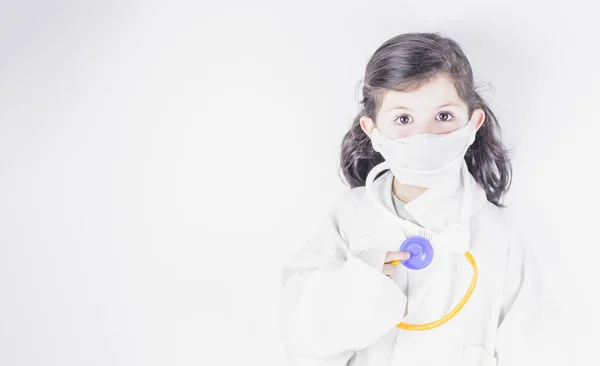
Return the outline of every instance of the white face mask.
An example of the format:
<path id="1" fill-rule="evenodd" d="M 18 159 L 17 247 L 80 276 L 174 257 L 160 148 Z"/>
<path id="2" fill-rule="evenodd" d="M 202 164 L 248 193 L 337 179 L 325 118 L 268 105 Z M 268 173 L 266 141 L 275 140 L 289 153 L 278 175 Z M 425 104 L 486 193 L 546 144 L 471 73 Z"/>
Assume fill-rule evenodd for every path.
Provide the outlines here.
<path id="1" fill-rule="evenodd" d="M 397 139 L 392 139 L 383 134 L 375 127 L 372 132 L 371 141 L 374 150 L 380 153 L 386 161 L 395 178 L 401 183 L 429 188 L 453 185 L 460 179 L 459 171 L 468 148 L 475 141 L 476 129 L 474 123 L 469 120 L 466 125 L 450 133 L 444 134 L 420 134 Z"/>

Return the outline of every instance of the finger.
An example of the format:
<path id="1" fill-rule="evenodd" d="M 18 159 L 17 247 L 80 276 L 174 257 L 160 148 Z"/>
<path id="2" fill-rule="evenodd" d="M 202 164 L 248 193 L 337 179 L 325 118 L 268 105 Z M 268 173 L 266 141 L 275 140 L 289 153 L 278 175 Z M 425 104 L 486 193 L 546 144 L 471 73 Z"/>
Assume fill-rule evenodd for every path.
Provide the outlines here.
<path id="1" fill-rule="evenodd" d="M 396 267 L 390 264 L 384 264 L 382 270 L 384 274 L 389 275 L 394 275 L 396 272 Z"/>
<path id="2" fill-rule="evenodd" d="M 409 252 L 403 252 L 397 251 L 399 252 L 388 252 L 384 260 L 384 263 L 388 263 L 394 260 L 405 260 L 409 259 L 411 255 L 410 254 Z"/>

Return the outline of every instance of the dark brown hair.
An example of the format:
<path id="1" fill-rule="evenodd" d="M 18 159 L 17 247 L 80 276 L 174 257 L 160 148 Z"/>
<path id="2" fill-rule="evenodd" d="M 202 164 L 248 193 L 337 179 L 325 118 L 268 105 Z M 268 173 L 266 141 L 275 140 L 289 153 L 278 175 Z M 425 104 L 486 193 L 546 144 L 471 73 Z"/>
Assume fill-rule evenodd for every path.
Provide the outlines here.
<path id="1" fill-rule="evenodd" d="M 377 49 L 368 62 L 363 80 L 361 108 L 343 139 L 341 146 L 340 165 L 347 184 L 353 187 L 364 186 L 367 175 L 372 168 L 384 160 L 380 153 L 374 151 L 369 138 L 362 129 L 359 121 L 361 116 L 367 116 L 375 121 L 386 91 L 391 90 L 402 92 L 414 91 L 442 73 L 452 80 L 458 95 L 468 107 L 468 115 L 478 108 L 485 112 L 486 120 L 477 132 L 475 140 L 466 152 L 465 159 L 470 172 L 486 193 L 487 200 L 499 207 L 505 207 L 498 201 L 509 189 L 512 178 L 512 168 L 509 156 L 500 139 L 500 127 L 494 114 L 475 88 L 470 64 L 457 42 L 437 33 L 407 33 L 398 35 L 385 42 Z"/>

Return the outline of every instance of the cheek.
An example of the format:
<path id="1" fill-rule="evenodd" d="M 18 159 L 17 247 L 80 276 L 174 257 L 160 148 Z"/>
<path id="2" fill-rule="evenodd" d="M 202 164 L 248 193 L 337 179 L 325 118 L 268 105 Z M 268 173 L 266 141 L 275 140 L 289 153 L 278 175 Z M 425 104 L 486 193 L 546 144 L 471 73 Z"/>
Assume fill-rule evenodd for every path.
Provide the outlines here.
<path id="1" fill-rule="evenodd" d="M 377 127 L 383 134 L 392 139 L 397 139 L 410 136 L 414 134 L 418 133 L 419 127 L 412 124 L 405 125 L 401 125 L 395 122 L 386 119 L 384 120 L 380 120 Z"/>
<path id="2" fill-rule="evenodd" d="M 402 126 L 387 125 L 383 126 L 378 127 L 382 133 L 392 139 L 397 139 L 410 136 L 415 134 L 413 126 Z"/>
<path id="3" fill-rule="evenodd" d="M 395 132 L 395 134 L 394 138 L 396 139 L 408 137 L 414 135 L 419 134 L 419 132 L 418 131 L 414 131 L 414 129 L 410 129 L 406 128 L 408 129 L 399 130 Z"/>
<path id="4" fill-rule="evenodd" d="M 387 125 L 380 128 L 381 132 L 387 136 L 393 139 L 398 139 L 420 134 L 429 133 L 441 133 L 439 126 L 435 126 L 435 124 L 424 124 L 413 123 L 405 125 L 400 125 L 396 123 Z"/>
<path id="5" fill-rule="evenodd" d="M 448 122 L 441 122 L 437 121 L 435 122 L 429 123 L 427 129 L 427 133 L 438 134 L 446 134 L 455 131 L 461 127 L 461 122 L 456 120 Z"/>

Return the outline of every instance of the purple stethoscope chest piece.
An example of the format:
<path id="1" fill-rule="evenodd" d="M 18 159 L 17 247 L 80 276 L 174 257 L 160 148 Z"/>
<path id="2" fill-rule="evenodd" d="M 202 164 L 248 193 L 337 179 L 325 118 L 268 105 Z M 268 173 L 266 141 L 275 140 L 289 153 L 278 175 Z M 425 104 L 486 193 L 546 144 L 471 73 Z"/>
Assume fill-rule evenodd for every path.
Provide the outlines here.
<path id="1" fill-rule="evenodd" d="M 411 258 L 401 262 L 404 266 L 410 269 L 417 270 L 427 267 L 431 262 L 433 258 L 433 248 L 430 242 L 427 238 L 416 235 L 415 236 L 411 236 L 405 239 L 400 248 L 400 251 L 410 252 Z"/>

